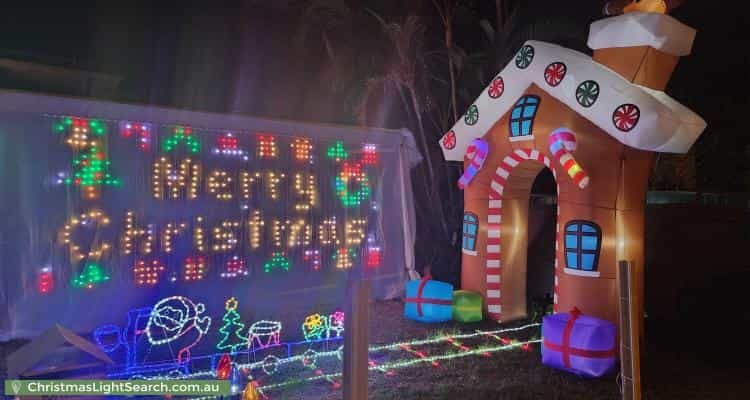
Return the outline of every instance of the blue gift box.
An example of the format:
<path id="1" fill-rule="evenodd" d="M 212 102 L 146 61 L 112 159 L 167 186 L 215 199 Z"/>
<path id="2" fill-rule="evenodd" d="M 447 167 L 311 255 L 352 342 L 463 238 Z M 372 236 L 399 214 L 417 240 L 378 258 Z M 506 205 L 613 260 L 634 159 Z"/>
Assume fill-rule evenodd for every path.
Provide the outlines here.
<path id="1" fill-rule="evenodd" d="M 548 366 L 570 372 L 583 377 L 600 377 L 614 372 L 617 367 L 616 327 L 612 322 L 584 315 L 575 309 L 569 313 L 559 313 L 543 317 L 542 334 L 543 338 L 542 353 L 542 363 Z"/>
<path id="2" fill-rule="evenodd" d="M 452 303 L 453 297 L 453 286 L 447 283 L 431 280 L 429 276 L 425 276 L 420 280 L 412 280 L 406 284 L 406 293 L 404 315 L 410 319 L 422 322 L 442 322 L 451 320 L 453 311 Z"/>

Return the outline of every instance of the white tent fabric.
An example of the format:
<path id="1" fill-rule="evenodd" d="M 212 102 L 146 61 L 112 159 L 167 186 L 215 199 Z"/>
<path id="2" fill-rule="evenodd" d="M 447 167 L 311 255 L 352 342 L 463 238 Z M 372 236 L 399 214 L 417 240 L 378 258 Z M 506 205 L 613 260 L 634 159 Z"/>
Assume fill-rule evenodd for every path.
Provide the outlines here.
<path id="1" fill-rule="evenodd" d="M 349 280 L 362 278 L 371 279 L 373 298 L 392 298 L 402 294 L 403 284 L 414 271 L 415 218 L 409 170 L 421 160 L 410 131 L 317 124 L 263 119 L 231 114 L 220 114 L 7 91 L 0 91 L 0 276 L 0 340 L 36 336 L 57 322 L 77 332 L 89 332 L 101 324 L 121 324 L 129 309 L 151 305 L 169 295 L 184 295 L 206 304 L 206 312 L 220 323 L 227 297 L 237 297 L 242 315 L 300 322 L 305 315 L 341 307 Z M 176 270 L 178 280 L 184 265 L 163 254 L 157 254 L 167 267 L 158 285 L 150 288 L 136 287 L 133 276 L 133 259 L 121 254 L 120 236 L 126 211 L 133 209 L 141 220 L 155 223 L 157 244 L 168 220 L 195 212 L 209 219 L 246 221 L 243 212 L 256 209 L 267 215 L 266 229 L 270 229 L 272 219 L 293 215 L 290 199 L 296 189 L 292 178 L 297 171 L 306 171 L 316 176 L 319 206 L 303 216 L 312 222 L 312 243 L 318 243 L 318 227 L 326 217 L 336 218 L 342 232 L 339 237 L 344 247 L 346 222 L 359 218 L 367 219 L 363 243 L 351 246 L 352 268 L 345 271 L 336 267 L 336 248 L 321 246 L 321 269 L 316 272 L 302 257 L 302 247 L 284 249 L 292 267 L 286 272 L 264 273 L 264 263 L 276 249 L 272 238 L 265 237 L 259 250 L 237 250 L 252 271 L 246 280 L 232 281 L 218 277 L 225 256 L 209 252 L 209 272 L 203 282 L 170 284 L 170 271 Z M 191 156 L 202 163 L 206 174 L 215 168 L 273 170 L 285 173 L 289 183 L 281 184 L 280 202 L 221 203 L 201 199 L 199 203 L 158 202 L 151 195 L 151 172 L 156 158 L 163 155 L 162 141 L 175 125 L 190 126 L 202 145 L 201 153 Z M 100 120 L 106 127 L 107 154 L 113 173 L 123 181 L 120 188 L 103 187 L 100 200 L 84 200 L 73 185 L 57 185 L 58 173 L 70 167 L 75 154 L 53 128 L 64 116 Z M 91 290 L 71 287 L 71 282 L 82 267 L 74 264 L 58 236 L 68 219 L 94 207 L 103 210 L 111 219 L 112 254 L 103 264 L 110 280 Z M 349 152 L 349 167 L 366 169 L 372 193 L 360 204 L 344 207 L 338 196 L 337 178 L 347 167 L 326 157 L 326 149 L 340 141 Z M 211 152 L 217 137 L 231 131 L 240 140 L 240 147 L 249 153 L 249 162 L 222 161 Z M 150 152 L 138 152 L 135 141 L 120 134 L 119 128 L 124 121 L 149 123 L 154 128 Z M 276 135 L 279 158 L 267 163 L 256 156 L 256 132 Z M 303 167 L 293 162 L 290 147 L 295 137 L 312 140 L 314 159 Z M 55 287 L 48 293 L 40 293 L 39 281 L 42 268 L 50 268 Z M 377 165 L 365 165 L 363 144 L 375 145 L 378 159 Z M 378 267 L 366 267 L 371 246 L 381 249 Z M 248 247 L 249 239 L 240 236 L 240 246 Z M 191 247 L 189 235 L 183 247 Z"/>

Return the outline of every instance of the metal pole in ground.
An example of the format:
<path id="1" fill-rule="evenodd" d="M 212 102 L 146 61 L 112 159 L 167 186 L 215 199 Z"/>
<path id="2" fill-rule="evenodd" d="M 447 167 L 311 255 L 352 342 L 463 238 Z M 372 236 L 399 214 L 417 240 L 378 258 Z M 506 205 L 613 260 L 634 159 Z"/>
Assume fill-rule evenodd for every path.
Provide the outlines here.
<path id="1" fill-rule="evenodd" d="M 640 335 L 641 316 L 637 314 L 638 294 L 634 287 L 633 274 L 633 262 L 620 260 L 618 264 L 618 271 L 617 275 L 619 304 L 620 330 L 621 392 L 623 400 L 641 400 L 640 364 L 640 345 L 639 341 Z"/>

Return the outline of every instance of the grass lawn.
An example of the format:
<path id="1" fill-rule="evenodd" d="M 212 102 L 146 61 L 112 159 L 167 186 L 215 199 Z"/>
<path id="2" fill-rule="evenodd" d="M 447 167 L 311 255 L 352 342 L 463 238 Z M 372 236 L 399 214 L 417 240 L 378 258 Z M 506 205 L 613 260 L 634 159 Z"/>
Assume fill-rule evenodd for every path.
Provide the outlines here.
<path id="1" fill-rule="evenodd" d="M 441 361 L 435 366 L 428 363 L 386 371 L 371 371 L 369 375 L 369 399 L 456 399 L 460 400 L 521 399 L 619 399 L 618 383 L 615 375 L 595 380 L 585 379 L 541 365 L 540 345 L 534 344 L 526 351 L 517 348 L 484 355 L 470 356 Z M 719 332 L 713 327 L 688 329 L 670 324 L 649 328 L 643 359 L 644 399 L 750 399 L 750 381 L 747 368 L 742 368 L 742 358 L 739 354 L 745 350 L 718 339 Z M 403 318 L 403 304 L 397 300 L 372 303 L 370 313 L 370 345 L 383 344 L 432 337 L 439 333 L 473 332 L 477 329 L 492 330 L 525 325 L 523 321 L 502 325 L 487 321 L 476 324 L 423 324 Z M 268 392 L 268 399 L 342 399 L 342 390 L 335 387 L 339 380 L 333 379 L 291 386 Z M 378 365 L 399 360 L 410 361 L 419 357 L 404 350 L 376 352 L 372 358 Z M 413 347 L 428 356 L 460 352 L 460 348 L 444 343 Z M 533 327 L 520 331 L 499 335 L 505 338 L 523 341 L 539 337 L 539 327 Z M 483 336 L 459 341 L 471 350 L 481 346 L 500 346 L 497 340 Z M 0 376 L 4 377 L 6 355 L 24 342 L 16 341 L 0 344 Z M 315 376 L 313 370 L 300 366 L 295 370 L 286 371 L 285 377 L 271 377 L 276 381 L 286 378 Z M 322 361 L 318 367 L 324 373 L 340 371 L 341 362 Z"/>

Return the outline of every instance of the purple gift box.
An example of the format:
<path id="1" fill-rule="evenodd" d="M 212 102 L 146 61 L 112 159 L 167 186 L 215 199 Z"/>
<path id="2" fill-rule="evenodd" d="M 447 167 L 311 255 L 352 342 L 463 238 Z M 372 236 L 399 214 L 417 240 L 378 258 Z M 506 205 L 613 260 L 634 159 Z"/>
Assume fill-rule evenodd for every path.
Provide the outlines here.
<path id="1" fill-rule="evenodd" d="M 586 377 L 600 377 L 616 371 L 617 364 L 616 328 L 614 324 L 608 321 L 580 314 L 579 310 L 575 309 L 569 313 L 559 313 L 543 317 L 542 334 L 543 338 L 542 355 L 542 364 Z"/>

